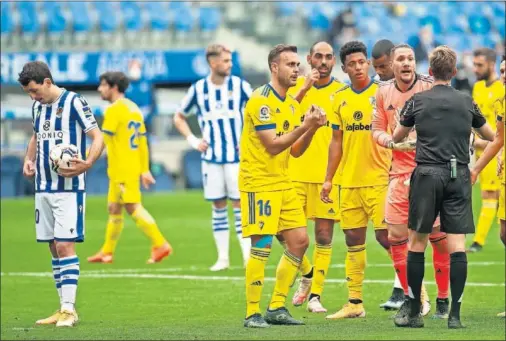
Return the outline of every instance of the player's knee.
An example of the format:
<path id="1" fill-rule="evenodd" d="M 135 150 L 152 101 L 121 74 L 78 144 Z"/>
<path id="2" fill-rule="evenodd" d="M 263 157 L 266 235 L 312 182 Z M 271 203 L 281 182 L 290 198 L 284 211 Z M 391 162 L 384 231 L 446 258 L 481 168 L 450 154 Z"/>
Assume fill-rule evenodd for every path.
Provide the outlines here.
<path id="1" fill-rule="evenodd" d="M 213 204 L 213 208 L 218 209 L 222 209 L 226 207 L 227 205 L 227 200 L 225 199 L 220 199 L 218 200 L 214 200 L 212 206 Z"/>
<path id="2" fill-rule="evenodd" d="M 298 237 L 296 243 L 297 249 L 306 251 L 309 245 L 309 238 L 307 234 L 308 233 L 304 234 L 303 234 Z"/>
<path id="3" fill-rule="evenodd" d="M 390 244 L 397 243 L 401 242 L 407 239 L 408 239 L 408 230 L 406 226 L 394 225 L 392 225 L 388 227 L 388 240 Z"/>
<path id="4" fill-rule="evenodd" d="M 251 241 L 252 247 L 259 248 L 269 248 L 269 250 L 272 246 L 273 236 L 269 235 L 264 235 L 266 236 L 256 236 L 251 238 Z"/>
<path id="5" fill-rule="evenodd" d="M 356 229 L 353 229 L 345 230 L 345 237 L 347 246 L 355 246 L 365 244 L 365 228 L 360 228 Z"/>
<path id="6" fill-rule="evenodd" d="M 332 231 L 324 230 L 320 230 L 322 231 L 318 231 L 315 236 L 316 243 L 322 245 L 328 245 L 332 243 Z"/>
<path id="7" fill-rule="evenodd" d="M 73 242 L 55 242 L 55 247 L 59 258 L 62 258 L 71 256 L 75 255 L 75 246 Z"/>
<path id="8" fill-rule="evenodd" d="M 125 204 L 125 209 L 129 215 L 133 215 L 133 214 L 141 205 L 137 203 L 128 203 L 130 204 Z"/>
<path id="9" fill-rule="evenodd" d="M 108 213 L 112 215 L 116 215 L 121 214 L 121 211 L 122 207 L 120 204 L 116 203 L 109 203 L 108 206 Z"/>
<path id="10" fill-rule="evenodd" d="M 385 230 L 377 230 L 375 233 L 376 238 L 377 242 L 384 248 L 389 250 L 390 244 L 388 236 L 388 232 L 385 228 Z"/>
<path id="11" fill-rule="evenodd" d="M 442 240 L 446 239 L 446 233 L 442 232 L 438 230 L 433 232 L 429 235 L 429 239 L 431 243 L 436 243 Z"/>

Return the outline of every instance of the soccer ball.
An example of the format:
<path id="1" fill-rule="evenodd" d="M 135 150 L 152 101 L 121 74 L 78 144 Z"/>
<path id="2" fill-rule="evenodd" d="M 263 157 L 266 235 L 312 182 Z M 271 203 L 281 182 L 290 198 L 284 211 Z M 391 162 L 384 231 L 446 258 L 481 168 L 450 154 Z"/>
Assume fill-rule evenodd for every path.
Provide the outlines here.
<path id="1" fill-rule="evenodd" d="M 61 166 L 66 167 L 70 167 L 70 161 L 72 158 L 79 157 L 79 153 L 78 149 L 75 145 L 69 144 L 58 144 L 51 148 L 49 155 L 49 158 L 51 162 L 51 167 L 54 172 L 58 172 L 58 171 Z"/>

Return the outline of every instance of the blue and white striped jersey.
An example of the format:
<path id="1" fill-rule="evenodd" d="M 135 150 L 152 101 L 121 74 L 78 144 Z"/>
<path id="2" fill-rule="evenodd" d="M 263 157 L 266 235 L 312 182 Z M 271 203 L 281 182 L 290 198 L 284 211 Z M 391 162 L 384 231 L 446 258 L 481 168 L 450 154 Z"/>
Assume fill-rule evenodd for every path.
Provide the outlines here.
<path id="1" fill-rule="evenodd" d="M 180 112 L 188 116 L 194 106 L 197 108 L 197 116 L 203 138 L 209 145 L 207 151 L 202 154 L 202 159 L 209 162 L 218 164 L 233 163 L 239 162 L 239 147 L 243 124 L 243 112 L 245 105 L 251 94 L 252 90 L 250 84 L 244 80 L 236 76 L 231 76 L 227 77 L 222 85 L 218 86 L 211 82 L 210 76 L 201 79 L 192 85 L 183 99 Z"/>
<path id="2" fill-rule="evenodd" d="M 36 157 L 36 169 L 35 180 L 36 192 L 74 192 L 85 191 L 85 175 L 84 173 L 76 177 L 70 178 L 65 178 L 59 175 L 51 169 L 49 153 L 53 146 L 62 143 L 69 143 L 77 146 L 82 158 L 86 159 L 86 133 L 91 130 L 98 127 L 96 121 L 86 100 L 81 96 L 73 92 L 62 89 L 62 92 L 56 101 L 51 104 L 41 104 L 35 101 L 32 107 L 32 121 L 37 144 Z"/>

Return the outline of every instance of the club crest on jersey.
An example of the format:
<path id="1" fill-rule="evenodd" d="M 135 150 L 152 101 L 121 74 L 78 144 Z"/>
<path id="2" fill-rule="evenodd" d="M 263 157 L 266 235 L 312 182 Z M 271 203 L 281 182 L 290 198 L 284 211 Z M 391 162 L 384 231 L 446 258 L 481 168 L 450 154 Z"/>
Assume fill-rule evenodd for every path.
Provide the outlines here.
<path id="1" fill-rule="evenodd" d="M 283 124 L 283 129 L 286 131 L 289 129 L 290 125 L 288 120 L 285 120 Z"/>
<path id="2" fill-rule="evenodd" d="M 60 118 L 62 117 L 63 109 L 62 107 L 59 107 L 56 112 L 56 117 Z"/>
<path id="3" fill-rule="evenodd" d="M 262 106 L 260 109 L 260 113 L 259 117 L 260 121 L 269 121 L 270 119 L 270 110 L 268 106 Z"/>
<path id="4" fill-rule="evenodd" d="M 363 113 L 360 111 L 356 111 L 355 113 L 354 111 L 353 117 L 356 121 L 360 121 L 363 117 Z"/>

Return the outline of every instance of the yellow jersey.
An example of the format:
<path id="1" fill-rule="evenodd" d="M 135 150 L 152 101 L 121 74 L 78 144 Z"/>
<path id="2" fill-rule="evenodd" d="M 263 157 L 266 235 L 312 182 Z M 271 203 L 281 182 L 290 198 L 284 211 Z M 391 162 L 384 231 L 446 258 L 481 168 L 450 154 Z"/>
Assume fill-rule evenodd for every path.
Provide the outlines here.
<path id="1" fill-rule="evenodd" d="M 138 106 L 133 102 L 125 98 L 121 98 L 116 101 L 106 109 L 102 129 L 104 136 L 104 141 L 107 149 L 108 165 L 108 177 L 113 181 L 138 180 L 141 174 L 149 170 L 149 157 L 146 136 L 146 131 L 143 116 Z"/>
<path id="2" fill-rule="evenodd" d="M 497 100 L 494 105 L 496 114 L 497 124 L 502 124 L 504 127 L 505 133 L 506 131 L 506 122 L 504 118 L 506 109 L 506 101 L 504 98 L 501 100 Z M 503 185 L 506 184 L 505 165 L 504 165 L 506 150 L 506 137 L 503 142 L 503 147 L 501 153 L 502 153 L 501 157 L 503 166 L 501 170 L 500 178 Z"/>
<path id="3" fill-rule="evenodd" d="M 299 125 L 300 113 L 299 103 L 292 96 L 288 95 L 284 98 L 280 97 L 271 86 L 267 84 L 255 90 L 245 106 L 243 134 L 241 135 L 240 152 L 239 190 L 246 192 L 258 192 L 283 190 L 293 188 L 288 171 L 288 164 L 290 153 L 290 147 L 277 155 L 269 154 L 259 138 L 257 131 L 275 129 L 277 136 L 281 136 L 294 130 L 295 126 Z"/>
<path id="4" fill-rule="evenodd" d="M 293 181 L 311 183 L 324 183 L 327 168 L 329 145 L 332 138 L 332 127 L 336 128 L 336 124 L 332 110 L 332 105 L 334 94 L 345 85 L 332 78 L 328 84 L 319 87 L 313 86 L 305 95 L 300 104 L 300 113 L 299 122 L 303 122 L 305 114 L 312 105 L 317 105 L 326 113 L 328 122 L 326 127 L 322 127 L 316 131 L 310 144 L 302 156 L 298 158 L 291 157 L 289 163 L 290 176 Z M 295 86 L 289 89 L 288 94 L 295 96 L 304 84 L 306 77 L 299 77 Z M 338 172 L 334 178 L 334 183 L 338 184 Z"/>
<path id="5" fill-rule="evenodd" d="M 351 188 L 364 187 L 388 184 L 392 156 L 390 150 L 380 146 L 374 142 L 372 135 L 372 123 L 376 92 L 378 88 L 378 83 L 372 80 L 368 87 L 358 92 L 354 90 L 351 86 L 346 86 L 340 90 L 335 95 L 333 108 L 338 126 L 343 132 L 343 152 L 340 166 L 338 170 L 341 177 L 340 182 L 342 188 Z"/>
<path id="6" fill-rule="evenodd" d="M 503 100 L 505 96 L 505 88 L 503 83 L 499 80 L 497 80 L 487 87 L 486 82 L 487 81 L 483 80 L 475 83 L 472 96 L 475 102 L 486 119 L 488 123 L 495 132 L 496 128 L 496 118 L 494 105 L 497 100 Z M 476 152 L 478 156 L 482 153 L 482 149 Z"/>

